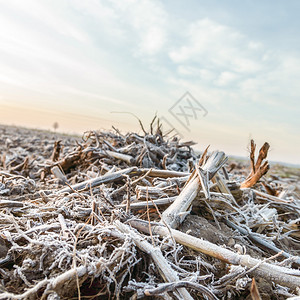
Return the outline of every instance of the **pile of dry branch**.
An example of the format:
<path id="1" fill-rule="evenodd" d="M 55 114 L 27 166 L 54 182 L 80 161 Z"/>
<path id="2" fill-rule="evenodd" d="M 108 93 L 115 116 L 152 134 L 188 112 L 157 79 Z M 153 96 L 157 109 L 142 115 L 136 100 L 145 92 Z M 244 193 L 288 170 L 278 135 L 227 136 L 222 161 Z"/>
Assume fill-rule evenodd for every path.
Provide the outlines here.
<path id="1" fill-rule="evenodd" d="M 240 163 L 228 163 L 226 155 L 220 151 L 209 152 L 207 148 L 198 156 L 192 149 L 193 142 L 182 142 L 175 137 L 164 136 L 158 120 L 153 120 L 148 132 L 143 128 L 143 134 L 129 133 L 125 135 L 114 128 L 108 132 L 87 131 L 81 139 L 39 131 L 0 126 L 0 299 L 138 299 L 150 297 L 169 299 L 282 299 L 298 296 L 300 287 L 299 226 L 300 218 L 299 177 L 282 178 L 278 176 L 264 176 L 270 167 L 266 159 L 269 147 L 265 142 L 255 160 L 255 145 L 252 140 L 250 155 L 251 170 L 246 174 Z"/>

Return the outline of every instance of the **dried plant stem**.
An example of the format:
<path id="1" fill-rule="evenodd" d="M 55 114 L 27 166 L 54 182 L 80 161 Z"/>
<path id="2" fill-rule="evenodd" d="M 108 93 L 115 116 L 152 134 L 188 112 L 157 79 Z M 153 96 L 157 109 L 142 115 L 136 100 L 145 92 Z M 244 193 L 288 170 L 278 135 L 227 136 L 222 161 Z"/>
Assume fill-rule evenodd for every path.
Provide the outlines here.
<path id="1" fill-rule="evenodd" d="M 138 248 L 150 255 L 153 260 L 158 268 L 162 276 L 166 282 L 176 282 L 180 280 L 176 272 L 171 267 L 168 262 L 164 257 L 160 249 L 160 248 L 153 246 L 144 239 L 140 234 L 133 230 L 127 225 L 124 224 L 119 221 L 115 221 L 116 227 L 122 232 L 129 235 L 132 239 Z M 180 296 L 184 299 L 193 299 L 185 288 L 178 288 L 177 291 Z M 149 231 L 149 226 L 148 229 Z"/>
<path id="2" fill-rule="evenodd" d="M 268 249 L 276 253 L 281 253 L 281 255 L 287 258 L 290 258 L 291 256 L 290 254 L 278 248 L 267 241 L 262 239 L 258 236 L 253 234 L 249 228 L 247 230 L 233 223 L 228 220 L 225 220 L 226 224 L 233 229 L 238 231 L 245 236 L 246 236 L 251 240 L 255 242 L 263 247 Z M 299 258 L 294 261 L 299 265 L 300 265 L 300 256 Z"/>
<path id="3" fill-rule="evenodd" d="M 22 294 L 17 294 L 9 293 L 5 292 L 0 294 L 0 299 L 12 299 L 10 300 L 29 299 L 33 296 L 42 288 L 47 285 L 47 286 L 43 294 L 42 298 L 46 296 L 50 291 L 54 291 L 62 287 L 66 282 L 76 280 L 76 274 L 78 277 L 82 277 L 87 274 L 87 269 L 85 266 L 81 266 L 76 268 L 72 268 L 71 270 L 67 271 L 60 275 L 55 278 L 47 279 L 45 279 L 41 281 L 37 284 Z"/>
<path id="4" fill-rule="evenodd" d="M 275 283 L 295 289 L 300 286 L 300 276 L 296 276 L 290 275 L 293 270 L 268 263 L 261 263 L 263 262 L 248 255 L 242 255 L 204 240 L 186 234 L 174 229 L 171 229 L 172 235 L 177 242 L 190 248 L 216 258 L 230 264 L 245 266 L 245 267 L 252 268 L 259 264 L 257 268 L 252 271 L 253 275 L 262 277 L 270 281 L 274 281 Z M 140 220 L 133 220 L 128 223 L 133 227 L 144 232 L 149 234 L 149 229 L 148 222 L 144 222 Z M 157 234 L 163 237 L 170 235 L 168 229 L 161 225 L 156 225 L 152 224 L 152 234 Z"/>
<path id="5" fill-rule="evenodd" d="M 66 176 L 64 175 L 62 171 L 59 167 L 60 166 L 55 166 L 51 168 L 51 171 L 55 177 L 61 180 L 61 182 L 65 184 L 67 181 L 68 183 Z"/>
<path id="6" fill-rule="evenodd" d="M 259 181 L 259 179 L 267 173 L 269 169 L 269 166 L 268 161 L 263 162 L 267 157 L 268 151 L 270 147 L 270 145 L 266 142 L 261 148 L 259 152 L 259 154 L 256 164 L 255 161 L 255 150 L 256 146 L 253 140 L 251 140 L 250 160 L 251 164 L 251 172 L 247 178 L 246 179 L 246 180 L 241 183 L 241 188 L 246 188 L 251 187 Z"/>
<path id="7" fill-rule="evenodd" d="M 153 177 L 167 178 L 176 177 L 183 177 L 188 176 L 191 174 L 187 172 L 182 172 L 167 170 L 151 169 L 148 175 L 148 176 Z M 147 172 L 150 170 L 148 169 L 141 169 L 141 172 Z"/>
<path id="8" fill-rule="evenodd" d="M 182 222 L 185 218 L 191 208 L 191 204 L 196 197 L 202 186 L 206 196 L 209 195 L 208 181 L 213 177 L 224 164 L 226 162 L 227 158 L 223 152 L 213 152 L 202 168 L 199 168 L 198 172 L 194 171 L 191 175 L 189 180 L 186 185 L 177 198 L 162 214 L 163 220 L 172 228 L 177 228 Z"/>
<path id="9" fill-rule="evenodd" d="M 193 173 L 192 178 L 176 199 L 162 214 L 162 219 L 172 228 L 177 228 L 182 222 L 184 220 L 187 213 L 190 210 L 192 201 L 195 199 L 199 191 L 200 191 L 201 185 L 198 175 Z"/>
<path id="10" fill-rule="evenodd" d="M 134 164 L 135 160 L 132 156 L 125 154 L 119 153 L 114 151 L 106 150 L 105 153 L 106 153 L 112 157 L 125 162 L 129 165 L 130 165 Z"/>
<path id="11" fill-rule="evenodd" d="M 71 186 L 72 187 L 67 187 L 58 191 L 58 193 L 68 193 L 73 191 L 74 190 L 80 190 L 87 189 L 91 187 L 94 187 L 98 186 L 103 183 L 107 183 L 119 180 L 125 175 L 127 175 L 136 171 L 137 171 L 137 167 L 132 167 L 125 169 L 112 173 L 106 174 L 102 176 L 91 179 L 88 180 Z"/>
<path id="12" fill-rule="evenodd" d="M 190 281 L 179 281 L 177 282 L 160 284 L 159 287 L 151 289 L 146 289 L 144 292 L 145 296 L 153 296 L 161 294 L 167 291 L 172 291 L 179 288 L 184 287 L 188 288 L 188 287 L 201 292 L 206 295 L 209 299 L 217 300 L 218 298 L 206 287 L 200 284 L 195 283 Z"/>

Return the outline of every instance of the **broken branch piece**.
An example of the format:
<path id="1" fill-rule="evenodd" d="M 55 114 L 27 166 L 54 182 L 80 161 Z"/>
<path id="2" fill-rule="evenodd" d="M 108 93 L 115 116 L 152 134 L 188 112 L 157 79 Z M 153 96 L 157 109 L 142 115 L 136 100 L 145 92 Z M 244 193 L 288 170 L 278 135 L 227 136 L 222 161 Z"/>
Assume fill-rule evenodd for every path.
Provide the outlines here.
<path id="1" fill-rule="evenodd" d="M 246 179 L 246 180 L 241 183 L 241 188 L 247 188 L 251 187 L 259 181 L 259 179 L 267 173 L 269 169 L 269 166 L 268 161 L 264 161 L 267 157 L 268 151 L 270 147 L 270 146 L 266 141 L 264 144 L 261 148 L 259 152 L 259 155 L 257 160 L 255 164 L 255 150 L 256 146 L 253 140 L 251 140 L 251 149 L 250 154 L 251 168 L 252 168 L 251 172 L 247 178 Z"/>

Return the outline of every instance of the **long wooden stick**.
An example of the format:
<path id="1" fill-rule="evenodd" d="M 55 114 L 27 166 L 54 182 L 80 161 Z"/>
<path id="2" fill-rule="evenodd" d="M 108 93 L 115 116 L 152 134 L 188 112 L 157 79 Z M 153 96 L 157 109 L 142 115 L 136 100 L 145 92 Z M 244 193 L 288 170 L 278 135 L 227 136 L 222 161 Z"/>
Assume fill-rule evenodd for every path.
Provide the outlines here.
<path id="1" fill-rule="evenodd" d="M 223 152 L 219 152 L 215 151 L 217 152 L 213 152 L 202 168 L 201 166 L 199 172 L 194 171 L 191 175 L 190 179 L 175 201 L 163 212 L 162 216 L 163 222 L 167 223 L 171 228 L 177 228 L 182 222 L 185 218 L 191 208 L 191 204 L 196 197 L 201 188 L 201 186 L 205 188 L 206 194 L 210 195 L 209 194 L 208 186 L 208 182 L 218 171 L 224 164 L 226 162 L 227 158 Z"/>
<path id="2" fill-rule="evenodd" d="M 159 206 L 160 205 L 165 205 L 174 202 L 177 197 L 178 196 L 173 196 L 175 197 L 166 197 L 149 201 L 142 201 L 130 203 L 130 208 L 133 209 L 139 209 L 147 207 L 147 205 L 150 207 L 154 207 L 154 203 Z M 126 204 L 118 204 L 120 205 L 116 205 L 116 208 L 126 208 Z"/>
<path id="3" fill-rule="evenodd" d="M 244 236 L 246 236 L 253 241 L 264 247 L 276 253 L 281 253 L 281 255 L 287 258 L 290 258 L 291 256 L 290 254 L 278 248 L 267 241 L 255 235 L 248 229 L 249 231 L 233 223 L 228 220 L 225 220 L 226 224 L 230 227 L 235 230 L 237 230 Z M 297 259 L 295 259 L 295 263 L 297 263 L 299 267 L 300 265 L 300 257 Z"/>
<path id="4" fill-rule="evenodd" d="M 183 172 L 167 170 L 150 169 L 141 169 L 142 172 L 145 173 L 149 171 L 150 170 L 148 176 L 153 177 L 167 178 L 176 177 L 183 177 L 188 176 L 191 174 L 187 172 Z"/>
<path id="5" fill-rule="evenodd" d="M 278 284 L 294 289 L 298 288 L 300 285 L 300 271 L 271 264 L 254 258 L 249 255 L 242 255 L 204 240 L 186 234 L 174 229 L 168 229 L 164 226 L 159 224 L 152 224 L 151 227 L 153 235 L 157 234 L 162 237 L 170 236 L 170 233 L 175 240 L 175 241 L 190 248 L 213 257 L 221 260 L 227 263 L 231 264 L 244 266 L 249 268 L 253 268 L 252 272 L 255 276 L 262 277 L 270 281 L 273 281 Z M 132 220 L 128 223 L 133 227 L 141 231 L 149 234 L 149 223 L 141 220 Z"/>
<path id="6" fill-rule="evenodd" d="M 125 175 L 127 175 L 135 172 L 137 169 L 136 167 L 133 167 L 125 169 L 112 173 L 109 173 L 99 177 L 93 178 L 77 184 L 70 186 L 72 187 L 67 187 L 62 189 L 57 192 L 58 194 L 67 192 L 71 192 L 73 190 L 79 190 L 92 188 L 98 186 L 103 183 L 106 183 L 116 181 L 120 179 Z"/>
<path id="7" fill-rule="evenodd" d="M 163 221 L 167 223 L 171 228 L 176 228 L 182 223 L 191 207 L 191 203 L 196 197 L 201 188 L 201 184 L 198 176 L 195 172 L 189 182 L 181 192 L 174 202 L 162 213 L 162 217 Z"/>
<path id="8" fill-rule="evenodd" d="M 134 157 L 133 157 L 129 155 L 116 152 L 108 150 L 105 150 L 104 153 L 106 153 L 112 157 L 126 162 L 129 166 L 134 164 L 135 160 Z"/>

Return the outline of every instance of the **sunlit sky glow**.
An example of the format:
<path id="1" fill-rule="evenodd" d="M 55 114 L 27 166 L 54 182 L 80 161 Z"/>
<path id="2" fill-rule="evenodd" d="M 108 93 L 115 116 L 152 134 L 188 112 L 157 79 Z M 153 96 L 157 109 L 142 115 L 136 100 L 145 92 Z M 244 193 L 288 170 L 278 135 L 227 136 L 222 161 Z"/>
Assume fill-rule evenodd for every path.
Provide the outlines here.
<path id="1" fill-rule="evenodd" d="M 59 131 L 81 133 L 85 130 L 107 128 L 113 125 L 124 130 L 140 130 L 136 119 L 128 114 L 119 114 L 111 112 L 129 112 L 138 116 L 145 125 L 149 124 L 155 113 L 168 119 L 185 138 L 198 142 L 197 148 L 203 150 L 209 143 L 212 149 L 224 150 L 227 154 L 246 155 L 250 136 L 260 145 L 267 140 L 271 145 L 270 159 L 300 164 L 300 141 L 299 137 L 300 121 L 299 115 L 300 85 L 300 36 L 299 1 L 264 0 L 260 1 L 201 1 L 113 0 L 109 1 L 93 0 L 0 0 L 0 123 L 50 129 L 56 120 L 59 124 Z M 168 110 L 187 90 L 208 110 L 207 116 L 192 121 L 189 133 L 173 119 Z"/>

